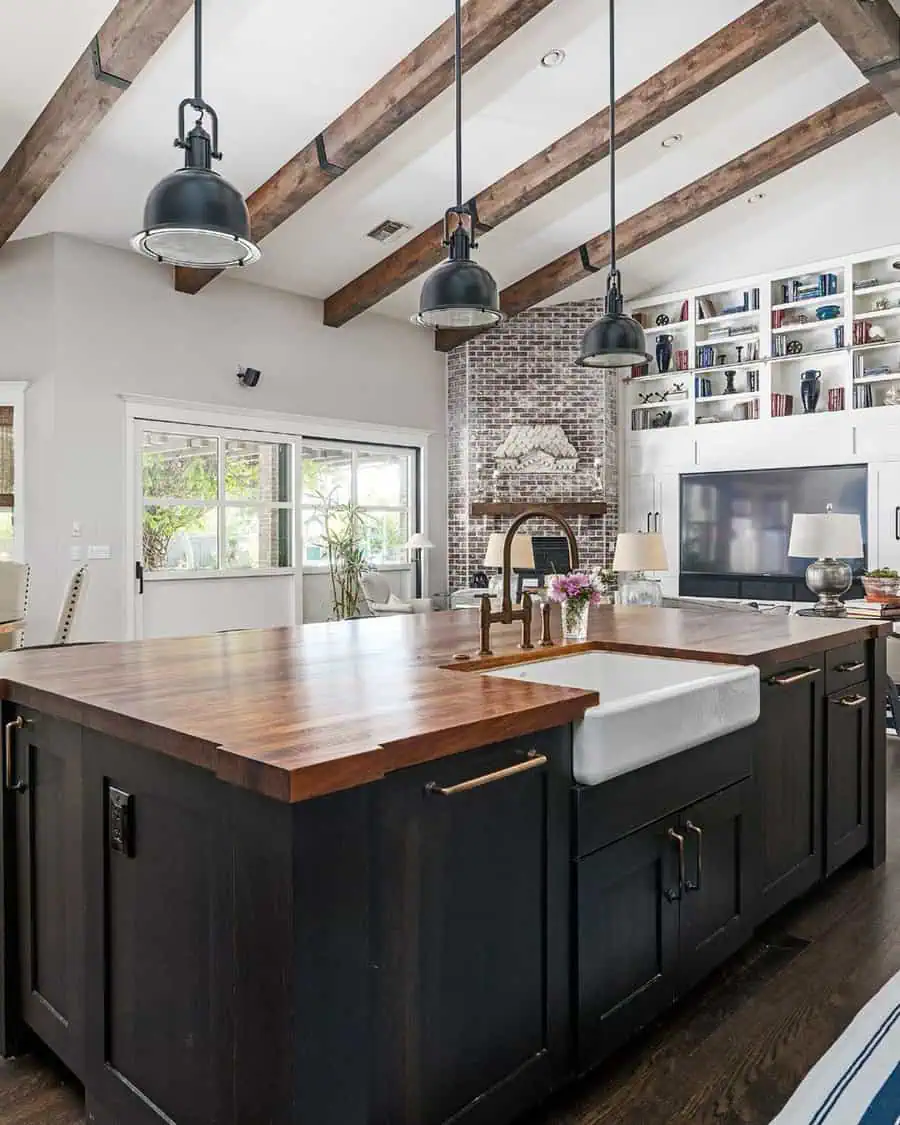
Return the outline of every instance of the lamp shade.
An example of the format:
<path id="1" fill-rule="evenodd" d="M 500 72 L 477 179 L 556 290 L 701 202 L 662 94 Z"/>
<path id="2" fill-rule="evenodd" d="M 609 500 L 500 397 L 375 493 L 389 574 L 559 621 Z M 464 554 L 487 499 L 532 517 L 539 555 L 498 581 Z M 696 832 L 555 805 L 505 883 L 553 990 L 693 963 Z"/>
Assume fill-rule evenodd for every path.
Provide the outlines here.
<path id="1" fill-rule="evenodd" d="M 243 197 L 228 181 L 209 168 L 189 166 L 179 169 L 165 177 L 152 190 L 147 200 L 144 213 L 144 229 L 132 238 L 133 248 L 161 263 L 199 268 L 216 269 L 251 264 L 260 258 L 260 251 L 251 239 L 249 213 Z"/>
<path id="2" fill-rule="evenodd" d="M 860 518 L 858 514 L 837 513 L 830 511 L 823 513 L 797 513 L 793 517 L 788 553 L 790 557 L 815 559 L 824 558 L 846 559 L 851 558 L 862 558 L 864 554 Z"/>
<path id="3" fill-rule="evenodd" d="M 411 536 L 405 545 L 407 550 L 426 549 L 432 549 L 434 545 L 423 533 L 417 532 Z"/>
<path id="4" fill-rule="evenodd" d="M 531 535 L 518 534 L 513 537 L 511 557 L 511 565 L 513 569 L 534 570 L 534 561 L 532 541 Z M 503 547 L 506 536 L 502 533 L 491 533 L 483 563 L 484 567 L 493 567 L 500 568 L 503 564 Z"/>
<path id="5" fill-rule="evenodd" d="M 652 357 L 647 353 L 643 329 L 634 319 L 620 312 L 608 311 L 584 333 L 580 355 L 576 362 L 578 366 L 605 368 L 631 367 L 648 363 Z"/>
<path id="6" fill-rule="evenodd" d="M 617 538 L 616 547 L 613 563 L 613 570 L 620 572 L 643 571 L 668 571 L 668 563 L 663 536 L 656 533 L 620 533 Z"/>
<path id="7" fill-rule="evenodd" d="M 432 271 L 421 289 L 419 314 L 412 319 L 420 325 L 433 328 L 462 328 L 488 326 L 498 323 L 504 318 L 499 307 L 499 297 L 497 285 L 491 274 L 467 255 L 463 257 L 452 257 Z"/>

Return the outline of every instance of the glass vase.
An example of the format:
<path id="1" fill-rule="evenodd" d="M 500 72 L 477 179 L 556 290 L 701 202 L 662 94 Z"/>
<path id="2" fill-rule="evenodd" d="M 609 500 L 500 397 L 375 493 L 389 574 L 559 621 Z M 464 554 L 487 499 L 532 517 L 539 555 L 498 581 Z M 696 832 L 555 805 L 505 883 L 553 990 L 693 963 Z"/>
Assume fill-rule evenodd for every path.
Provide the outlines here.
<path id="1" fill-rule="evenodd" d="M 561 611 L 563 635 L 564 642 L 581 642 L 586 640 L 587 636 L 590 601 L 586 599 L 568 599 L 562 603 Z"/>

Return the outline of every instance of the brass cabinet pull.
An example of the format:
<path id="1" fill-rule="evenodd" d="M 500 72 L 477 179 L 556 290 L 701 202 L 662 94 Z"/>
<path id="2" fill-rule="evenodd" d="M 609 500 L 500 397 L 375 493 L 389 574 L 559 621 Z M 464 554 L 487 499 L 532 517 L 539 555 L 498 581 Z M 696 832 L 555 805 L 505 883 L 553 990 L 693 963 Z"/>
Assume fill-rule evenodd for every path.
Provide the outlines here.
<path id="1" fill-rule="evenodd" d="M 547 757 L 532 750 L 528 754 L 526 760 L 513 765 L 451 786 L 441 787 L 435 782 L 429 782 L 424 789 L 431 794 L 443 796 L 451 796 L 466 792 L 507 778 L 527 771 L 543 767 L 548 761 Z"/>
<path id="2" fill-rule="evenodd" d="M 865 661 L 855 661 L 853 662 L 847 662 L 835 666 L 835 671 L 843 673 L 855 672 L 862 670 L 866 667 Z"/>
<path id="3" fill-rule="evenodd" d="M 686 823 L 687 830 L 695 834 L 697 838 L 697 852 L 696 881 L 693 882 L 689 880 L 685 883 L 687 891 L 700 891 L 702 883 L 702 865 L 703 833 L 702 829 L 688 820 Z"/>
<path id="4" fill-rule="evenodd" d="M 22 716 L 18 716 L 13 720 L 9 721 L 5 724 L 4 739 L 5 769 L 5 788 L 10 791 L 17 792 L 23 791 L 25 787 L 24 782 L 14 782 L 14 764 L 13 731 L 23 728 L 26 724 Z"/>
<path id="5" fill-rule="evenodd" d="M 780 686 L 788 686 L 814 677 L 818 675 L 820 670 L 817 668 L 806 668 L 787 673 L 776 675 L 770 678 L 768 682 L 773 685 Z"/>
<path id="6" fill-rule="evenodd" d="M 843 697 L 834 701 L 840 706 L 853 708 L 861 706 L 867 702 L 867 696 L 856 694 L 858 695 Z"/>
<path id="7" fill-rule="evenodd" d="M 676 843 L 678 850 L 678 892 L 667 891 L 666 896 L 669 901 L 674 901 L 680 898 L 685 886 L 685 837 L 679 833 L 673 828 L 669 828 L 667 833 L 668 837 Z"/>

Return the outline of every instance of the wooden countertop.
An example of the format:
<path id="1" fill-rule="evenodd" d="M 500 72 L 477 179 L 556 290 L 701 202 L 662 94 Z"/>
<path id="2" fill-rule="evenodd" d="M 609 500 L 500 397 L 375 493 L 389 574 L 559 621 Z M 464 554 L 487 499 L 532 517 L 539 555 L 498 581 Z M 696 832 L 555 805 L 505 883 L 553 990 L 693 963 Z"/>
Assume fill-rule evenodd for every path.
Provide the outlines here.
<path id="1" fill-rule="evenodd" d="M 589 648 L 766 666 L 890 632 L 891 626 L 876 622 L 804 618 L 717 611 L 604 607 L 592 611 L 589 645 L 520 653 L 518 626 L 493 626 L 493 659 L 456 662 L 454 654 L 477 651 L 478 613 L 468 610 L 195 637 L 17 652 L 0 657 L 0 696 L 196 764 L 231 782 L 283 801 L 298 801 L 375 780 L 398 768 L 574 721 L 599 700 L 595 693 L 472 674 L 482 668 Z M 552 635 L 560 636 L 558 613 Z"/>

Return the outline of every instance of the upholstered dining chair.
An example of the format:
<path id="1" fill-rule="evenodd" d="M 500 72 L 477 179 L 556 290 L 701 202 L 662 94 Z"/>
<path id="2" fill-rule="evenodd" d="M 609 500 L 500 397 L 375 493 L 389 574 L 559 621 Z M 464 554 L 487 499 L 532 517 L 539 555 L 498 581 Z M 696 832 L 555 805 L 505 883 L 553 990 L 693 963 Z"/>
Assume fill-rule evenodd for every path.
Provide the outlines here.
<path id="1" fill-rule="evenodd" d="M 88 570 L 87 566 L 80 566 L 73 574 L 68 585 L 61 608 L 53 643 L 55 645 L 64 645 L 68 643 L 75 623 L 76 614 L 80 604 L 87 582 Z"/>
<path id="2" fill-rule="evenodd" d="M 11 561 L 0 561 L 0 621 L 24 620 L 27 615 L 30 591 L 30 565 Z M 0 652 L 20 648 L 24 645 L 24 629 L 13 632 L 0 634 Z"/>

